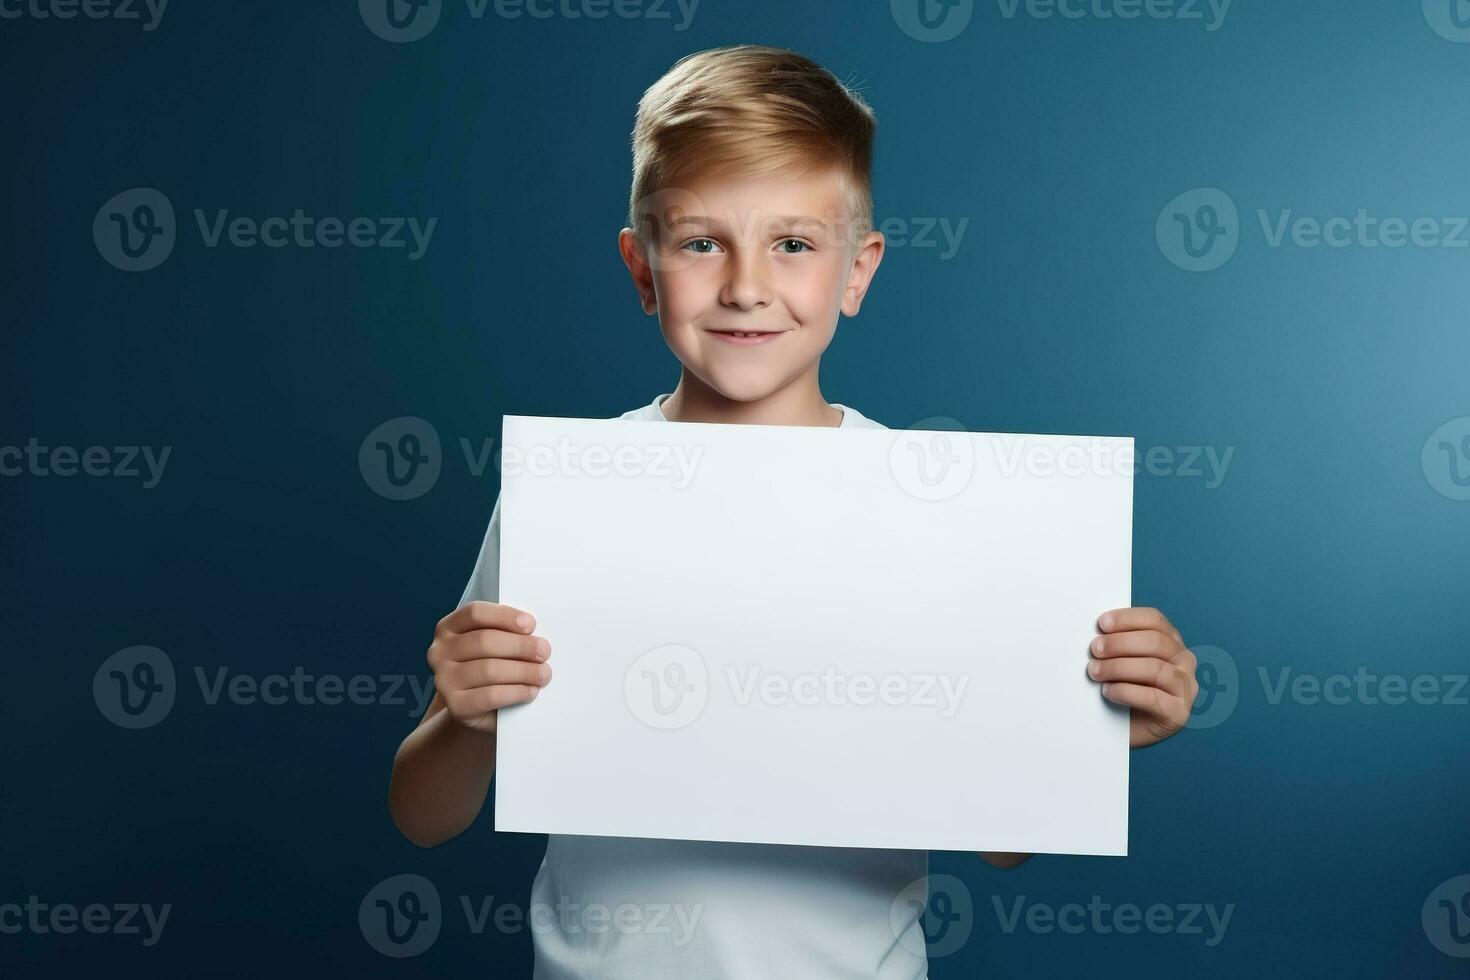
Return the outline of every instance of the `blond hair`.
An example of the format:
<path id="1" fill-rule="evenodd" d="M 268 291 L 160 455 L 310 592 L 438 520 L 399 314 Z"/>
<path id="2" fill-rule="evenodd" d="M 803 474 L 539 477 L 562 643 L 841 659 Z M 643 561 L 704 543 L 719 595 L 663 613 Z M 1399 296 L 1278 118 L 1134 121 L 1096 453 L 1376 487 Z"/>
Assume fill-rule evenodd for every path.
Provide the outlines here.
<path id="1" fill-rule="evenodd" d="M 843 179 L 845 200 L 857 233 L 870 230 L 873 218 L 871 163 L 876 117 L 866 102 L 823 67 L 796 52 L 767 46 L 741 45 L 704 50 L 684 57 L 647 89 L 640 101 L 632 135 L 633 175 L 628 224 L 642 235 L 644 202 L 653 194 L 696 176 L 735 174 L 754 177 L 837 167 Z"/>

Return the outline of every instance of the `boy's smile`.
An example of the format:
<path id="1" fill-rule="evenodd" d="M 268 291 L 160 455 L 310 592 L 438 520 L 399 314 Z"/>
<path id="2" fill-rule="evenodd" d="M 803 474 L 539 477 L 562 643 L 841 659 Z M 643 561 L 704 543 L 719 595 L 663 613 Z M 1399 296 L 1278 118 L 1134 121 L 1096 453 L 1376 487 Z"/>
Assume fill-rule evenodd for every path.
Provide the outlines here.
<path id="1" fill-rule="evenodd" d="M 620 235 L 620 249 L 638 288 L 645 313 L 658 313 L 664 338 L 685 369 L 680 388 L 706 388 L 701 399 L 757 403 L 784 391 L 787 410 L 823 403 L 816 383 L 819 358 L 834 336 L 839 314 L 855 316 L 883 251 L 882 235 L 871 231 L 854 242 L 853 220 L 837 168 L 796 175 L 708 177 L 651 195 L 640 242 L 629 228 Z"/>

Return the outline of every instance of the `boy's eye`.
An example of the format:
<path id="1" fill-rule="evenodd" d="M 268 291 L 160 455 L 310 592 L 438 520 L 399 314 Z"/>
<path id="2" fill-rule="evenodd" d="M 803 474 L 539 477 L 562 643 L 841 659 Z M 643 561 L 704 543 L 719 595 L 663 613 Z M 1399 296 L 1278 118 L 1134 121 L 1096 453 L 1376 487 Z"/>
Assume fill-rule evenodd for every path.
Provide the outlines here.
<path id="1" fill-rule="evenodd" d="M 681 247 L 699 253 L 707 253 L 713 251 L 716 247 L 714 242 L 707 238 L 699 238 L 686 243 Z"/>
<path id="2" fill-rule="evenodd" d="M 786 239 L 779 244 L 785 254 L 797 254 L 809 250 L 809 246 L 804 242 L 797 239 Z"/>

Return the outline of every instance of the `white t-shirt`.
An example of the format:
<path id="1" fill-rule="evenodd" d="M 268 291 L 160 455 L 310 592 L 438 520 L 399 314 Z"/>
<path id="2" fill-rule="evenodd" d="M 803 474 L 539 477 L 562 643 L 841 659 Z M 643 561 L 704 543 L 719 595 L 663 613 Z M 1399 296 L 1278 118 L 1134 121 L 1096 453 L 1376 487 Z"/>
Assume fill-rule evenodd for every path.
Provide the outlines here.
<path id="1" fill-rule="evenodd" d="M 928 971 L 918 910 L 900 894 L 928 871 L 928 851 L 819 847 L 550 834 L 532 890 L 528 920 L 535 952 L 535 980 L 607 980 L 829 978 L 925 979 Z M 500 515 L 497 500 L 476 566 L 461 601 L 498 601 Z M 649 405 L 623 414 L 622 419 L 663 421 L 663 393 Z M 843 412 L 841 428 L 886 428 L 850 408 L 836 404 Z"/>

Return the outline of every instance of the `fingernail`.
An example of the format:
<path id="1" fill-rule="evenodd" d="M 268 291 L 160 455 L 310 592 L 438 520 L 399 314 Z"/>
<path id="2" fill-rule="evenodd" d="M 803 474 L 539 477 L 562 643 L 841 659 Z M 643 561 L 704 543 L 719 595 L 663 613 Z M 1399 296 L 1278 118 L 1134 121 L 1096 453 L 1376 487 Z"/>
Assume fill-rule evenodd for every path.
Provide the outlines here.
<path id="1" fill-rule="evenodd" d="M 1087 671 L 1089 675 L 1095 678 L 1100 670 L 1100 663 L 1096 660 L 1088 662 Z"/>
<path id="2" fill-rule="evenodd" d="M 1102 629 L 1106 630 L 1111 628 L 1113 624 L 1113 616 L 1110 614 L 1105 614 L 1099 619 L 1099 624 Z"/>
<path id="3" fill-rule="evenodd" d="M 1090 646 L 1093 654 L 1100 655 L 1103 651 L 1104 643 L 1102 637 L 1097 637 L 1092 641 Z"/>
<path id="4" fill-rule="evenodd" d="M 539 674 L 541 683 L 544 684 L 549 682 L 551 675 L 550 667 L 543 664 L 540 669 Z"/>
<path id="5" fill-rule="evenodd" d="M 549 642 L 544 638 L 538 638 L 538 654 L 541 659 L 545 661 L 549 657 L 551 650 Z"/>
<path id="6" fill-rule="evenodd" d="M 517 619 L 517 624 L 520 629 L 525 630 L 529 630 L 532 624 L 531 617 L 526 614 L 520 614 Z"/>

